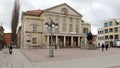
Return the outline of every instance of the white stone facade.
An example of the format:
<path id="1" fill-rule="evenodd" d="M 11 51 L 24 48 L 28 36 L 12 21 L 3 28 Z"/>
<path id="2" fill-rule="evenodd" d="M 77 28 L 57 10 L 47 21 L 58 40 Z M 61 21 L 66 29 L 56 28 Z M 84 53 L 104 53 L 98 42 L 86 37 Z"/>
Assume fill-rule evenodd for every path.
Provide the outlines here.
<path id="1" fill-rule="evenodd" d="M 51 20 L 54 20 L 52 21 L 58 24 L 58 28 L 57 29 L 53 28 L 52 35 L 52 39 L 53 39 L 52 41 L 53 45 L 57 45 L 59 47 L 81 47 L 81 45 L 83 45 L 85 46 L 85 40 L 83 44 L 82 44 L 81 40 L 83 39 L 86 40 L 85 32 L 84 27 L 88 29 L 85 29 L 89 32 L 91 29 L 91 25 L 84 22 L 83 23 L 82 16 L 81 14 L 80 14 L 72 8 L 66 4 L 65 3 L 54 7 L 46 9 L 41 11 L 42 10 L 36 10 L 25 12 L 24 12 L 22 16 L 22 20 L 21 37 L 21 48 L 28 48 L 32 46 L 47 47 L 49 47 L 50 43 L 51 34 L 49 30 L 44 26 L 46 22 L 47 23 L 50 23 Z M 38 16 L 37 14 L 38 12 Z"/>

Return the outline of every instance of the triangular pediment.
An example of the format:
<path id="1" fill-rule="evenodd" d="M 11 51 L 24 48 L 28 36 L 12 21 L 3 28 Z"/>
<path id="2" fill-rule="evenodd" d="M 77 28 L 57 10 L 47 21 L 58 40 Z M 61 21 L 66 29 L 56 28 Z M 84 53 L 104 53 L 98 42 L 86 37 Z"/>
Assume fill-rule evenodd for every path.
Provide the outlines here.
<path id="1" fill-rule="evenodd" d="M 47 9 L 44 11 L 49 12 L 57 13 L 70 15 L 83 16 L 81 14 L 76 11 L 76 10 L 72 8 L 68 5 L 65 3 L 58 5 Z"/>

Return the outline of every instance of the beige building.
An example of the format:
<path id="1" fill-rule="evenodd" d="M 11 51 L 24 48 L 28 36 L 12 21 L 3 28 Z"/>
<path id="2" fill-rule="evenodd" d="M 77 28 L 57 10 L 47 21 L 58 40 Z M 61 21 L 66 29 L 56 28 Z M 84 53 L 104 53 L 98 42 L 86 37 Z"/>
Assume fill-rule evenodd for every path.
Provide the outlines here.
<path id="1" fill-rule="evenodd" d="M 92 31 L 91 30 L 91 25 L 87 23 L 85 23 L 82 19 L 82 15 L 75 10 L 66 4 L 64 3 L 59 5 L 43 10 L 34 10 L 23 12 L 22 17 L 22 24 L 21 31 L 18 32 L 18 34 L 21 33 L 20 37 L 22 38 L 17 39 L 20 41 L 18 42 L 21 48 L 25 48 L 36 47 L 48 48 L 50 44 L 51 38 L 51 31 L 46 28 L 45 27 L 45 23 L 50 23 L 51 21 L 51 20 L 56 23 L 58 24 L 58 28 L 53 28 L 52 33 L 52 41 L 53 45 L 57 45 L 59 47 L 81 47 L 86 45 L 86 32 Z"/>
<path id="2" fill-rule="evenodd" d="M 114 40 L 120 40 L 120 19 L 109 19 L 111 20 L 106 20 L 104 23 L 104 33 L 105 43 L 108 43 L 110 46 L 114 46 L 113 45 Z"/>
<path id="3" fill-rule="evenodd" d="M 116 40 L 120 40 L 120 19 L 110 19 L 105 21 L 104 22 L 104 27 L 102 28 L 103 32 L 102 33 L 105 35 L 102 35 L 102 39 L 104 36 L 104 38 L 103 41 L 104 39 L 104 44 L 109 44 L 109 46 L 114 46 L 114 41 Z M 98 37 L 98 43 L 100 41 L 100 37 Z M 100 34 L 102 32 L 98 31 L 99 36 Z"/>

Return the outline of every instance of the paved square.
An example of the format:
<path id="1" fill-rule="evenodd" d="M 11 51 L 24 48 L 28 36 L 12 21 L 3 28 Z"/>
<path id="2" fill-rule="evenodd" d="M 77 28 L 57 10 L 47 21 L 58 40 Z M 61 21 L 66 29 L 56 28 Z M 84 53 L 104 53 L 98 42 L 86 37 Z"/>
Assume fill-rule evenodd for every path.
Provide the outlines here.
<path id="1" fill-rule="evenodd" d="M 118 48 L 114 49 L 116 48 L 109 48 L 108 51 L 105 51 L 105 49 L 102 53 L 101 49 L 94 50 L 90 50 L 84 49 L 85 50 L 78 48 L 72 48 L 68 49 L 60 49 L 54 50 L 54 57 L 52 58 L 49 57 L 49 49 L 21 49 L 21 50 L 26 57 L 31 61 L 37 61 L 42 62 L 47 61 L 45 62 L 52 61 L 66 60 L 77 59 L 83 58 L 96 57 L 103 56 L 107 55 L 120 54 L 120 49 Z"/>
<path id="2" fill-rule="evenodd" d="M 36 49 L 38 50 L 30 49 L 15 49 L 13 50 L 13 54 L 11 55 L 9 54 L 8 49 L 4 49 L 1 51 L 0 52 L 0 68 L 120 68 L 120 49 L 118 48 L 111 48 L 107 51 L 102 52 L 101 49 L 95 50 L 83 50 L 76 48 L 74 49 L 62 49 L 54 50 L 54 53 L 55 57 L 51 58 L 48 57 L 49 49 Z"/>

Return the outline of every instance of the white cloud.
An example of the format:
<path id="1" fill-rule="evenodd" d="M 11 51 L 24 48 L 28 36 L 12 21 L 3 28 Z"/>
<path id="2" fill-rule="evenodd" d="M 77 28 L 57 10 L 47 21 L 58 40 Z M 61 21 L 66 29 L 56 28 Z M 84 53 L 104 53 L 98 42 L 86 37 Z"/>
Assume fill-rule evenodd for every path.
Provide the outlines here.
<path id="1" fill-rule="evenodd" d="M 108 19 L 115 18 L 120 18 L 120 12 L 119 14 L 120 8 L 119 6 L 120 2 L 119 0 L 110 0 L 112 1 L 106 0 L 20 0 L 21 8 L 21 12 L 24 11 L 36 9 L 44 9 L 57 5 L 62 3 L 66 3 L 72 7 L 76 10 L 81 14 L 83 15 L 83 19 L 86 21 L 91 23 L 92 27 L 92 32 L 96 34 L 97 32 L 97 30 L 96 29 L 103 26 L 103 21 Z M 0 0 L 0 22 L 3 22 L 3 25 L 6 31 L 4 32 L 10 32 L 11 29 L 10 28 L 11 18 L 14 1 L 15 0 Z"/>

